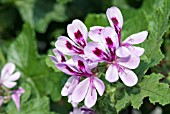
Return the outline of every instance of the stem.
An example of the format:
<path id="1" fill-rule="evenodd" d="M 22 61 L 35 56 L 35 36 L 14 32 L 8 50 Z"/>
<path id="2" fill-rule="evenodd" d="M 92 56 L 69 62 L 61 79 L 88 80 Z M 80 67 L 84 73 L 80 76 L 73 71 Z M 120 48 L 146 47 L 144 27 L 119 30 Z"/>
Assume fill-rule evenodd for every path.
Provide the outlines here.
<path id="1" fill-rule="evenodd" d="M 0 61 L 1 61 L 3 65 L 4 63 L 5 65 L 6 61 L 1 49 L 0 50 Z"/>
<path id="2" fill-rule="evenodd" d="M 27 78 L 27 80 L 31 85 L 34 89 L 36 95 L 38 99 L 40 98 L 40 94 L 36 86 L 35 87 L 35 83 L 33 82 L 31 78 Z"/>

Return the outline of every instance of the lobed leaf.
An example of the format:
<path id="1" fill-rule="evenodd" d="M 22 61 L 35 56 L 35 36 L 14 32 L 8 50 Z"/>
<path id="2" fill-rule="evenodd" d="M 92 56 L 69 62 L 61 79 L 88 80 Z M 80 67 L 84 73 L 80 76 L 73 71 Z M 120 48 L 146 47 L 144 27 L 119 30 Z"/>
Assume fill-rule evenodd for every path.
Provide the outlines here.
<path id="1" fill-rule="evenodd" d="M 9 48 L 7 55 L 8 61 L 15 63 L 16 65 L 22 73 L 22 76 L 23 82 L 26 82 L 30 84 L 34 91 L 37 97 L 39 97 L 45 95 L 50 95 L 53 101 L 58 101 L 61 97 L 60 92 L 63 85 L 63 81 L 61 84 L 61 78 L 63 78 L 63 74 L 61 73 L 56 74 L 56 73 L 51 70 L 46 64 L 45 61 L 45 57 L 37 54 L 37 45 L 35 39 L 35 34 L 34 32 L 29 25 L 30 24 L 25 24 L 22 31 L 17 38 L 11 45 Z"/>

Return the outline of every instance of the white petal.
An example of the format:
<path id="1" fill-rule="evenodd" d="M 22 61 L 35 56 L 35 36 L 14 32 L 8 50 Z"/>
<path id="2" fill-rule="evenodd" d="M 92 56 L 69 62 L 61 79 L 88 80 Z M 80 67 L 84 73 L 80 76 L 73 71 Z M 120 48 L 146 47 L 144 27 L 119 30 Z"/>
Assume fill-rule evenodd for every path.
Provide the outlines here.
<path id="1" fill-rule="evenodd" d="M 119 72 L 119 76 L 125 85 L 131 87 L 137 84 L 138 80 L 138 78 L 135 73 L 131 70 L 127 69 L 124 69 L 124 72 Z"/>
<path id="2" fill-rule="evenodd" d="M 130 69 L 134 69 L 138 67 L 140 62 L 140 57 L 135 55 L 131 55 L 125 58 L 120 58 L 116 61 L 118 61 L 118 64 Z"/>
<path id="3" fill-rule="evenodd" d="M 67 59 L 64 54 L 55 48 L 54 50 L 53 48 L 53 53 L 54 53 L 56 58 L 58 62 L 65 62 Z"/>
<path id="4" fill-rule="evenodd" d="M 62 96 L 66 96 L 71 95 L 74 90 L 78 84 L 79 82 L 79 81 L 78 77 L 74 76 L 71 76 L 67 81 L 62 89 L 61 94 Z"/>
<path id="5" fill-rule="evenodd" d="M 64 86 L 61 91 L 61 95 L 64 96 L 68 96 L 68 88 Z"/>
<path id="6" fill-rule="evenodd" d="M 147 37 L 148 36 L 148 32 L 147 31 L 143 31 L 135 34 L 133 34 L 130 36 L 124 41 L 123 42 L 123 43 L 136 44 L 142 43 Z"/>
<path id="7" fill-rule="evenodd" d="M 116 55 L 119 57 L 127 57 L 132 53 L 130 53 L 128 48 L 124 46 L 120 46 L 116 51 Z"/>
<path id="8" fill-rule="evenodd" d="M 75 19 L 72 23 L 71 25 L 70 23 L 67 27 L 67 32 L 69 36 L 72 40 L 78 44 L 83 47 L 86 45 L 87 40 L 87 36 L 88 32 L 86 27 L 83 22 L 77 19 Z"/>
<path id="9" fill-rule="evenodd" d="M 74 77 L 71 82 L 71 84 L 69 88 L 68 89 L 68 94 L 72 94 L 74 90 L 78 84 L 80 79 L 78 78 L 80 77 L 75 76 L 71 76 Z"/>
<path id="10" fill-rule="evenodd" d="M 5 64 L 1 71 L 1 79 L 4 80 L 8 78 L 9 76 L 10 75 L 14 72 L 15 68 L 15 64 L 10 62 L 6 64 Z"/>
<path id="11" fill-rule="evenodd" d="M 108 59 L 108 57 L 106 56 L 108 56 L 105 48 L 103 44 L 101 43 L 93 42 L 89 42 L 91 43 L 88 43 L 84 49 L 84 52 L 87 58 L 93 61 L 102 61 Z"/>
<path id="12" fill-rule="evenodd" d="M 72 59 L 74 63 L 77 68 L 78 69 L 84 73 L 87 73 L 92 74 L 91 70 L 86 60 L 83 60 L 85 59 L 79 56 L 75 55 L 76 56 L 72 56 Z"/>
<path id="13" fill-rule="evenodd" d="M 95 104 L 97 100 L 97 94 L 96 89 L 89 87 L 88 92 L 85 98 L 85 104 L 84 102 L 85 106 L 87 106 L 89 108 L 93 107 Z"/>
<path id="14" fill-rule="evenodd" d="M 90 31 L 89 31 L 88 35 L 90 38 L 92 40 L 96 42 L 101 42 L 101 37 L 100 39 L 101 30 L 105 27 L 97 26 L 92 26 L 94 27 L 90 27 Z"/>
<path id="15" fill-rule="evenodd" d="M 58 69 L 65 73 L 69 75 L 77 75 L 75 74 L 79 71 L 78 70 L 71 66 L 65 63 L 59 63 L 55 65 Z"/>
<path id="16" fill-rule="evenodd" d="M 101 80 L 96 77 L 94 77 L 93 83 L 100 96 L 102 96 L 104 92 L 105 88 L 105 86 L 102 80 Z"/>
<path id="17" fill-rule="evenodd" d="M 19 79 L 21 75 L 21 73 L 19 72 L 15 72 L 14 74 L 10 76 L 7 80 L 10 81 L 15 81 Z"/>
<path id="18" fill-rule="evenodd" d="M 118 26 L 119 29 L 121 29 L 123 25 L 123 17 L 120 10 L 116 7 L 110 7 L 112 8 L 108 8 L 106 12 L 107 17 L 112 27 Z"/>
<path id="19" fill-rule="evenodd" d="M 145 50 L 144 49 L 144 48 L 133 46 L 131 47 L 133 48 L 129 48 L 129 52 L 132 54 L 139 56 L 143 55 Z"/>
<path id="20" fill-rule="evenodd" d="M 119 79 L 118 75 L 118 71 L 115 65 L 110 65 L 106 72 L 106 76 L 105 77 L 107 81 L 111 82 L 115 82 Z"/>
<path id="21" fill-rule="evenodd" d="M 107 48 L 117 48 L 119 46 L 118 37 L 118 36 L 114 28 L 110 27 L 105 27 L 101 32 L 101 39 L 103 43 L 104 43 Z"/>
<path id="22" fill-rule="evenodd" d="M 73 92 L 72 97 L 72 101 L 77 103 L 82 101 L 85 97 L 87 93 L 90 83 L 90 78 L 86 78 L 86 79 L 79 83 Z"/>
<path id="23" fill-rule="evenodd" d="M 67 81 L 62 89 L 61 94 L 63 96 L 67 96 L 68 94 L 68 88 L 69 88 L 71 84 L 73 79 L 74 79 L 74 76 L 71 76 Z"/>
<path id="24" fill-rule="evenodd" d="M 56 49 L 63 53 L 63 54 L 70 55 L 83 54 L 83 50 L 79 48 L 79 47 L 75 45 L 75 43 L 68 38 L 64 36 L 60 36 L 59 38 L 58 36 L 58 39 L 55 43 L 55 45 Z"/>
<path id="25" fill-rule="evenodd" d="M 7 87 L 8 88 L 12 88 L 18 83 L 14 82 L 7 81 L 3 82 L 3 85 Z"/>
<path id="26" fill-rule="evenodd" d="M 93 62 L 89 60 L 88 63 L 88 64 L 90 68 L 91 69 L 95 68 L 96 66 L 97 68 L 98 62 Z"/>

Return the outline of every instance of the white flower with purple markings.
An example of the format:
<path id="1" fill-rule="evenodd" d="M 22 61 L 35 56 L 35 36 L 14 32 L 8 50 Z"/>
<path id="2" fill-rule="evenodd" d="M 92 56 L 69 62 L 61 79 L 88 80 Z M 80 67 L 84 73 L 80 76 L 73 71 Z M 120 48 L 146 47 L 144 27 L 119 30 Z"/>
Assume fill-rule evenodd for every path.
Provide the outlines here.
<path id="1" fill-rule="evenodd" d="M 25 92 L 23 88 L 21 87 L 20 86 L 18 90 L 9 90 L 12 88 L 16 86 L 17 84 L 16 80 L 17 81 L 20 78 L 21 74 L 21 73 L 17 71 L 17 72 L 14 73 L 15 69 L 16 68 L 14 63 L 8 62 L 10 63 L 5 64 L 1 71 L 0 82 L 0 107 L 1 107 L 5 100 L 5 102 L 6 102 L 10 101 L 11 97 L 14 102 L 19 112 L 20 110 L 20 96 Z"/>
<path id="2" fill-rule="evenodd" d="M 69 38 L 65 36 L 60 36 L 55 44 L 55 49 L 53 49 L 54 56 L 50 55 L 51 60 L 54 62 L 56 67 L 60 70 L 66 74 L 71 76 L 67 81 L 63 88 L 61 92 L 62 96 L 68 96 L 69 100 L 68 101 L 73 104 L 77 104 L 84 100 L 84 103 L 87 108 L 90 108 L 94 106 L 97 100 L 97 92 L 101 96 L 104 94 L 105 86 L 103 82 L 100 78 L 100 73 L 99 69 L 101 63 L 107 64 L 101 68 L 106 69 L 105 78 L 108 82 L 116 82 L 120 78 L 125 85 L 131 87 L 137 84 L 138 80 L 137 75 L 132 71 L 139 66 L 140 60 L 140 56 L 144 53 L 144 49 L 140 47 L 134 46 L 135 44 L 139 44 L 143 42 L 147 38 L 148 32 L 144 31 L 134 34 L 130 36 L 122 42 L 121 37 L 121 33 L 123 25 L 123 17 L 120 11 L 117 7 L 112 7 L 107 9 L 106 14 L 108 19 L 111 26 L 105 27 L 99 26 L 95 26 L 91 27 L 89 33 L 84 23 L 79 20 L 75 19 L 72 23 L 67 26 L 67 31 Z M 89 37 L 93 41 L 87 42 Z M 75 110 L 80 113 L 80 110 Z"/>
<path id="3" fill-rule="evenodd" d="M 1 71 L 0 81 L 0 85 L 2 85 L 8 88 L 12 88 L 18 83 L 14 82 L 19 79 L 21 74 L 19 73 L 21 72 L 15 72 L 14 74 L 15 68 L 15 64 L 11 63 L 7 63 L 3 68 Z"/>
<path id="4" fill-rule="evenodd" d="M 123 24 L 123 17 L 120 11 L 117 7 L 112 7 L 107 9 L 106 14 L 111 26 L 112 27 L 105 27 L 97 26 L 91 27 L 89 32 L 88 34 L 90 38 L 93 42 L 88 43 L 84 50 L 85 55 L 91 60 L 101 62 L 105 62 L 108 64 L 108 68 L 106 72 L 106 77 L 104 78 L 110 82 L 116 82 L 119 78 L 120 77 L 124 84 L 128 86 L 133 86 L 137 83 L 138 79 L 136 75 L 131 69 L 133 69 L 137 68 L 140 62 L 140 56 L 144 53 L 144 49 L 140 47 L 134 46 L 132 45 L 142 43 L 147 37 L 148 33 L 147 31 L 143 31 L 132 35 L 128 37 L 125 41 L 121 42 L 121 32 Z"/>

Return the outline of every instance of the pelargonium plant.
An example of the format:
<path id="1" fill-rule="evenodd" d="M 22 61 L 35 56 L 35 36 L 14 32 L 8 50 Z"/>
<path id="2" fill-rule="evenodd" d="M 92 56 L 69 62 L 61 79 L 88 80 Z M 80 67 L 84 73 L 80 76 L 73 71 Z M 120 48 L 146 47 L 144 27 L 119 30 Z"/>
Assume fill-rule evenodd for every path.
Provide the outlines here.
<path id="1" fill-rule="evenodd" d="M 21 74 L 21 73 L 17 71 L 18 72 L 14 72 L 15 70 L 15 64 L 14 64 L 10 62 L 6 64 L 5 64 L 1 71 L 0 82 L 0 107 L 4 104 L 9 102 L 12 99 L 14 102 L 19 112 L 20 108 L 20 99 L 21 95 L 26 91 L 21 87 L 20 87 L 16 90 L 10 90 L 13 88 L 17 85 L 17 82 L 16 81 L 20 78 Z"/>
<path id="2" fill-rule="evenodd" d="M 88 109 L 94 106 L 97 100 L 97 91 L 100 96 L 104 95 L 105 87 L 104 82 L 100 78 L 100 74 L 99 67 L 106 69 L 103 73 L 105 74 L 105 78 L 108 82 L 113 83 L 119 81 L 119 77 L 126 86 L 131 87 L 137 84 L 138 80 L 137 75 L 132 71 L 139 66 L 140 60 L 140 56 L 144 53 L 144 49 L 140 47 L 134 46 L 135 44 L 139 44 L 143 42 L 147 38 L 148 32 L 144 31 L 131 35 L 122 42 L 121 34 L 123 23 L 123 17 L 120 11 L 117 7 L 112 7 L 107 9 L 106 14 L 111 26 L 104 27 L 100 26 L 95 26 L 91 27 L 89 33 L 84 23 L 77 19 L 73 20 L 73 22 L 67 26 L 67 31 L 69 38 L 65 36 L 60 36 L 55 44 L 55 49 L 53 49 L 54 56 L 50 55 L 51 60 L 55 63 L 56 68 L 57 68 L 68 75 L 72 75 L 67 81 L 61 92 L 62 96 L 68 96 L 68 101 L 74 105 L 79 103 L 84 100 L 84 104 Z M 88 37 L 92 40 L 89 42 Z"/>

